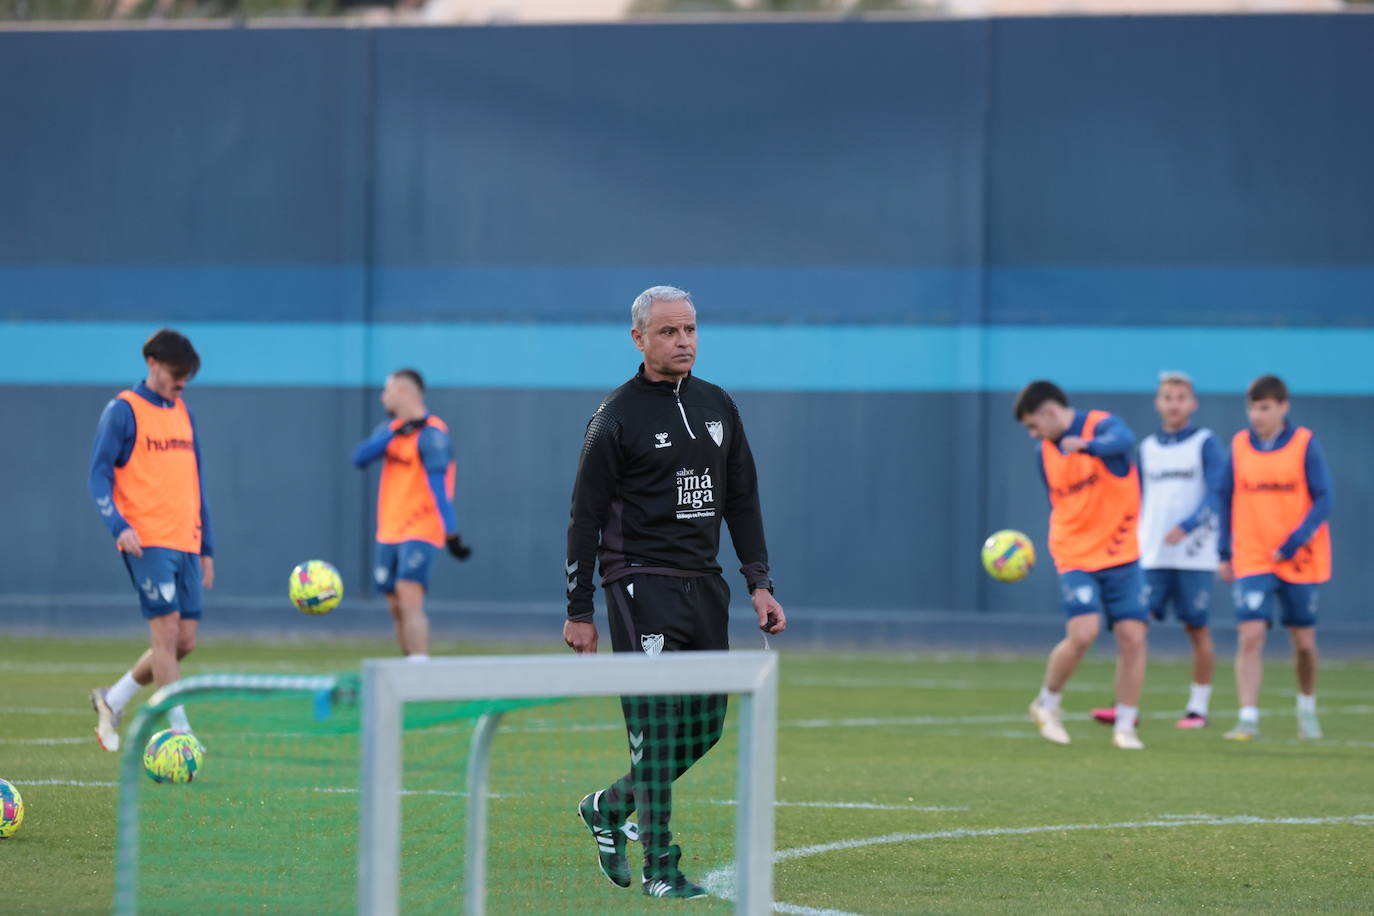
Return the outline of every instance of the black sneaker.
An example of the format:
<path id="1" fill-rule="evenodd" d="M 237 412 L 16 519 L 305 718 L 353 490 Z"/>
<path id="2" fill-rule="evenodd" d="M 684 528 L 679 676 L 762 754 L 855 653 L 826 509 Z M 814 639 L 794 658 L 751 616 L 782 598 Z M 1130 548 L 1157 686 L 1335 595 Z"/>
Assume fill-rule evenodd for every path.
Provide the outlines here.
<path id="1" fill-rule="evenodd" d="M 651 872 L 646 866 L 643 882 L 643 894 L 647 896 L 686 899 L 708 897 L 708 892 L 702 887 L 689 880 L 679 869 L 681 850 L 678 845 L 670 845 L 666 853 L 660 855 L 657 867 Z"/>
<path id="2" fill-rule="evenodd" d="M 578 806 L 578 813 L 583 822 L 591 832 L 596 842 L 599 867 L 608 880 L 620 888 L 628 888 L 632 882 L 632 873 L 626 854 L 627 835 L 632 831 L 627 830 L 628 824 L 615 827 L 603 827 L 597 805 L 602 792 L 598 791 L 583 797 Z"/>

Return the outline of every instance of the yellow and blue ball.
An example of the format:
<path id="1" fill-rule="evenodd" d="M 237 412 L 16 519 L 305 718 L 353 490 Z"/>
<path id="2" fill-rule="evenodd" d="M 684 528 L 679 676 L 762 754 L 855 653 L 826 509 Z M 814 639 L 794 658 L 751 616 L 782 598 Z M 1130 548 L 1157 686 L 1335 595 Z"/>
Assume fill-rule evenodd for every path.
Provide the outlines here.
<path id="1" fill-rule="evenodd" d="M 17 788 L 4 779 L 0 779 L 0 839 L 12 837 L 22 824 L 24 817 L 24 806 L 22 798 Z"/>
<path id="2" fill-rule="evenodd" d="M 1005 529 L 993 533 L 984 543 L 981 556 L 984 567 L 991 577 L 1001 582 L 1016 582 L 1025 578 L 1031 571 L 1035 562 L 1035 552 L 1033 544 L 1025 534 L 1017 530 Z"/>
<path id="3" fill-rule="evenodd" d="M 341 578 L 336 568 L 324 560 L 309 560 L 295 567 L 291 572 L 289 588 L 289 597 L 298 610 L 308 614 L 317 615 L 328 613 L 341 602 L 344 591 Z"/>
<path id="4" fill-rule="evenodd" d="M 151 779 L 159 783 L 188 783 L 198 775 L 202 767 L 204 750 L 197 738 L 189 732 L 175 729 L 167 729 L 153 735 L 146 745 L 143 760 L 145 770 Z"/>

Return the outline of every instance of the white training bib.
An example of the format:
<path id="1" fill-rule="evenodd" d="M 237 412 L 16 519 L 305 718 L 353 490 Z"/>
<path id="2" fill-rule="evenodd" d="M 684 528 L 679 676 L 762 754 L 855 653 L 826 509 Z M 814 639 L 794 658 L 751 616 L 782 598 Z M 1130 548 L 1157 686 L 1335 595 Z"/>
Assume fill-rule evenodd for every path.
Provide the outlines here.
<path id="1" fill-rule="evenodd" d="M 1216 570 L 1218 563 L 1218 520 L 1213 513 L 1207 513 L 1198 526 L 1179 543 L 1170 546 L 1164 543 L 1165 535 L 1196 510 L 1207 494 L 1202 458 L 1203 445 L 1212 435 L 1210 430 L 1202 429 L 1180 442 L 1164 445 L 1154 433 L 1141 441 L 1139 463 L 1143 494 L 1139 531 L 1141 566 L 1146 569 Z"/>

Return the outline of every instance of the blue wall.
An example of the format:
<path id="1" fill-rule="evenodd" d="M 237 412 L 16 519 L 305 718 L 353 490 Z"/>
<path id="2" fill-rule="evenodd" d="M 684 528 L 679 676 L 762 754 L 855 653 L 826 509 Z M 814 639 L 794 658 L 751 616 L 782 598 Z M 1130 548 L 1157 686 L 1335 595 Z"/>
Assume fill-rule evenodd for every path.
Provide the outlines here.
<path id="1" fill-rule="evenodd" d="M 989 529 L 1015 525 L 1043 541 L 1046 509 L 1028 442 L 1010 417 L 1010 392 L 1035 375 L 1057 378 L 1084 404 L 1117 410 L 1142 434 L 1154 424 L 1148 395 L 1159 367 L 1189 368 L 1205 393 L 1202 420 L 1228 436 L 1243 420 L 1240 393 L 1253 375 L 1278 370 L 1295 388 L 1295 416 L 1318 430 L 1336 473 L 1336 574 L 1325 608 L 1332 626 L 1370 628 L 1355 576 L 1359 546 L 1374 537 L 1363 457 L 1374 449 L 1374 127 L 1368 65 L 1374 21 L 1358 15 L 608 27 L 0 34 L 0 107 L 11 142 L 0 144 L 0 378 L 5 404 L 0 463 L 10 483 L 0 524 L 0 621 L 61 617 L 61 606 L 129 606 L 122 570 L 83 490 L 91 430 L 110 394 L 140 378 L 139 343 L 155 326 L 172 322 L 193 336 L 206 362 L 188 397 L 200 420 L 219 545 L 222 613 L 276 604 L 287 568 L 308 555 L 336 559 L 355 593 L 366 593 L 374 478 L 351 470 L 347 451 L 380 417 L 375 385 L 396 365 L 417 364 L 436 386 L 431 405 L 457 429 L 461 526 L 478 549 L 472 563 L 440 569 L 434 597 L 499 606 L 559 603 L 568 493 L 584 424 L 602 394 L 633 371 L 627 304 L 642 287 L 666 281 L 695 291 L 703 327 L 701 374 L 737 393 L 758 456 L 779 593 L 792 607 L 997 610 L 1055 615 L 1056 589 L 1047 563 L 1022 587 L 995 587 L 977 568 L 977 547 Z"/>

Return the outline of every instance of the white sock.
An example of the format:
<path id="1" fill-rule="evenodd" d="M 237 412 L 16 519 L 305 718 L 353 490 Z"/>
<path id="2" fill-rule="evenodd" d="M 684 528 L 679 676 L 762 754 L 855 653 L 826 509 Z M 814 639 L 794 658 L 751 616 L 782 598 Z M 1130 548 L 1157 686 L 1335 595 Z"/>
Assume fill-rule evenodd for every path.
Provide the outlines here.
<path id="1" fill-rule="evenodd" d="M 1116 715 L 1114 730 L 1118 732 L 1134 732 L 1139 712 L 1138 707 L 1119 703 L 1115 705 Z"/>
<path id="2" fill-rule="evenodd" d="M 191 731 L 183 705 L 177 705 L 172 707 L 168 711 L 168 719 L 170 726 L 174 729 L 181 731 Z"/>
<path id="3" fill-rule="evenodd" d="M 1194 712 L 1207 716 L 1209 709 L 1209 705 L 1212 688 L 1210 684 L 1205 685 L 1194 683 L 1190 685 L 1189 699 L 1186 708 L 1187 712 Z"/>
<path id="4" fill-rule="evenodd" d="M 1300 712 L 1311 713 L 1315 714 L 1316 710 L 1316 699 L 1315 694 L 1306 695 L 1308 694 L 1297 693 L 1297 710 Z"/>
<path id="5" fill-rule="evenodd" d="M 1056 709 L 1060 708 L 1061 702 L 1061 694 L 1057 692 L 1053 692 L 1043 686 L 1037 698 L 1037 704 L 1043 708 L 1048 709 Z"/>
<path id="6" fill-rule="evenodd" d="M 1259 711 L 1257 706 L 1242 706 L 1239 712 L 1239 720 L 1244 723 L 1257 724 L 1259 720 Z"/>
<path id="7" fill-rule="evenodd" d="M 423 663 L 429 660 L 430 656 L 426 654 L 412 654 L 405 656 L 405 661 L 411 663 Z"/>
<path id="8" fill-rule="evenodd" d="M 116 714 L 120 713 L 130 700 L 137 694 L 142 687 L 133 679 L 132 669 L 127 672 L 107 691 L 106 702 Z"/>

